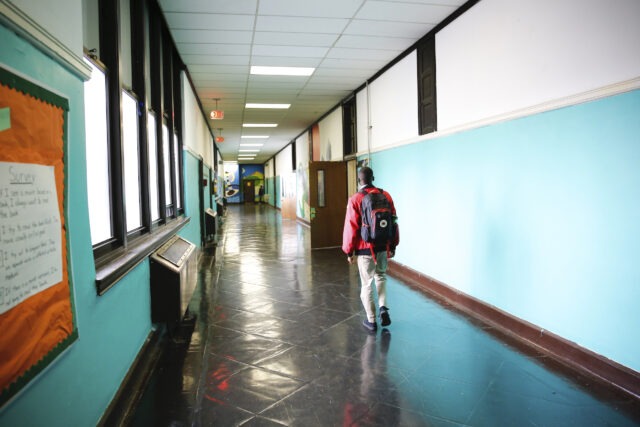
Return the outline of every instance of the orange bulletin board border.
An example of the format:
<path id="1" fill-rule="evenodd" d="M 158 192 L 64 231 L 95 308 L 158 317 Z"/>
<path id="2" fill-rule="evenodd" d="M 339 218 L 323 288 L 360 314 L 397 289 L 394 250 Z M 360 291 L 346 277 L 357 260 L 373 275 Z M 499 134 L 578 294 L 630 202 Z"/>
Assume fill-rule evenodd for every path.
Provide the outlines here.
<path id="1" fill-rule="evenodd" d="M 69 108 L 68 100 L 36 84 L 0 67 L 0 108 L 9 107 L 11 127 L 0 131 L 0 161 L 9 162 L 53 165 L 60 213 L 62 256 L 62 281 L 29 297 L 0 316 L 0 408 L 4 405 L 49 365 L 78 338 L 72 283 L 70 272 L 69 243 L 67 228 L 68 177 L 66 173 L 67 161 L 67 116 Z"/>

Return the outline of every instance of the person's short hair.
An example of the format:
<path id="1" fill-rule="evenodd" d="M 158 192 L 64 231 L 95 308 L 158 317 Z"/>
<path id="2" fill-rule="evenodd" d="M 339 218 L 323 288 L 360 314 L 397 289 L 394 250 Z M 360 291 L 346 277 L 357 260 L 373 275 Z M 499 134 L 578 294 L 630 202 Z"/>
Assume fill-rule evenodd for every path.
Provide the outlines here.
<path id="1" fill-rule="evenodd" d="M 358 172 L 358 179 L 366 184 L 371 184 L 374 180 L 375 178 L 372 169 L 366 166 L 360 168 Z"/>

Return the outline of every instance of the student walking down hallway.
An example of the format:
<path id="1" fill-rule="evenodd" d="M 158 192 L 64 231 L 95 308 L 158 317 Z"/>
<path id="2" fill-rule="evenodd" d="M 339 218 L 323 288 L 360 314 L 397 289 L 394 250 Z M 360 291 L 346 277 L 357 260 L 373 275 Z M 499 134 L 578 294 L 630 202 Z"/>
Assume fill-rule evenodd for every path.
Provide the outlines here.
<path id="1" fill-rule="evenodd" d="M 512 345 L 494 338 L 494 330 L 482 326 L 444 307 L 390 276 L 386 282 L 395 308 L 392 328 L 373 334 L 363 333 L 362 321 L 365 316 L 361 302 L 358 274 L 338 249 L 313 251 L 309 250 L 309 230 L 293 221 L 283 221 L 277 210 L 256 205 L 230 205 L 215 263 L 202 263 L 199 285 L 190 309 L 198 319 L 188 348 L 176 349 L 162 361 L 142 399 L 135 415 L 134 425 L 218 425 L 371 426 L 601 425 L 634 426 L 640 419 L 629 400 L 597 388 L 583 378 L 558 372 L 557 366 L 538 354 L 518 352 Z"/>

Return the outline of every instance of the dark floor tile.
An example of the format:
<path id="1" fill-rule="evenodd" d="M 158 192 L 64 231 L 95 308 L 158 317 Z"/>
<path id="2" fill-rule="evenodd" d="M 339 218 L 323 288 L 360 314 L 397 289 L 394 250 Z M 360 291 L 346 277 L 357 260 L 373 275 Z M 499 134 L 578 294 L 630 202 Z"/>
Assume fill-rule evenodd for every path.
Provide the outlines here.
<path id="1" fill-rule="evenodd" d="M 347 362 L 334 355 L 325 351 L 321 348 L 316 348 L 312 349 L 298 346 L 295 346 L 286 351 L 264 360 L 258 364 L 261 367 L 278 373 L 305 381 L 309 381 L 326 374 L 331 370 L 335 369 L 335 365 L 339 365 Z"/>
<path id="2" fill-rule="evenodd" d="M 283 424 L 293 426 L 348 426 L 359 419 L 369 411 L 370 403 L 362 400 L 357 396 L 350 396 L 341 389 L 332 390 L 311 384 L 302 388 L 292 395 L 266 410 L 260 414 Z"/>
<path id="3" fill-rule="evenodd" d="M 309 250 L 309 230 L 291 221 L 283 221 L 275 210 L 264 206 L 229 206 L 229 215 L 224 218 L 225 243 L 218 248 L 215 259 L 204 259 L 197 289 L 189 310 L 196 319 L 190 343 L 172 346 L 152 378 L 136 412 L 133 425 L 310 426 L 436 426 L 608 425 L 615 426 L 640 425 L 640 403 L 580 375 L 558 368 L 559 364 L 529 348 L 525 351 L 496 330 L 453 310 L 448 303 L 434 300 L 390 276 L 387 288 L 392 325 L 373 334 L 364 329 L 357 268 L 348 265 L 339 249 L 316 251 Z"/>
<path id="4" fill-rule="evenodd" d="M 255 413 L 259 412 L 291 393 L 302 385 L 300 381 L 258 368 L 249 367 L 240 371 L 224 377 L 212 384 L 208 384 L 204 394 L 207 399 L 233 406 Z"/>
<path id="5" fill-rule="evenodd" d="M 258 416 L 250 419 L 241 425 L 244 427 L 280 427 L 285 425 L 270 419 Z"/>

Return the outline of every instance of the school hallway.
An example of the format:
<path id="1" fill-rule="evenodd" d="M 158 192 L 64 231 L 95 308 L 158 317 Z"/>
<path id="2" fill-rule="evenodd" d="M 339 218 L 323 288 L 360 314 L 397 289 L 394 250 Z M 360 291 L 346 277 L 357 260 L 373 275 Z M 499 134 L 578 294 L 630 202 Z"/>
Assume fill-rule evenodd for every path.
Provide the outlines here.
<path id="1" fill-rule="evenodd" d="M 448 426 L 459 425 L 484 426 L 634 426 L 640 421 L 637 402 L 567 370 L 533 350 L 516 349 L 517 344 L 498 334 L 493 328 L 477 323 L 392 277 L 388 278 L 388 294 L 392 325 L 370 334 L 361 324 L 364 314 L 359 297 L 359 282 L 356 266 L 350 267 L 339 249 L 310 251 L 308 229 L 295 221 L 282 220 L 279 211 L 263 205 L 229 206 L 216 258 L 206 255 L 201 267 L 198 285 L 189 310 L 197 318 L 189 345 L 175 345 L 164 356 L 140 402 L 132 424 L 140 426 L 230 426 L 234 425 L 261 426 Z"/>

